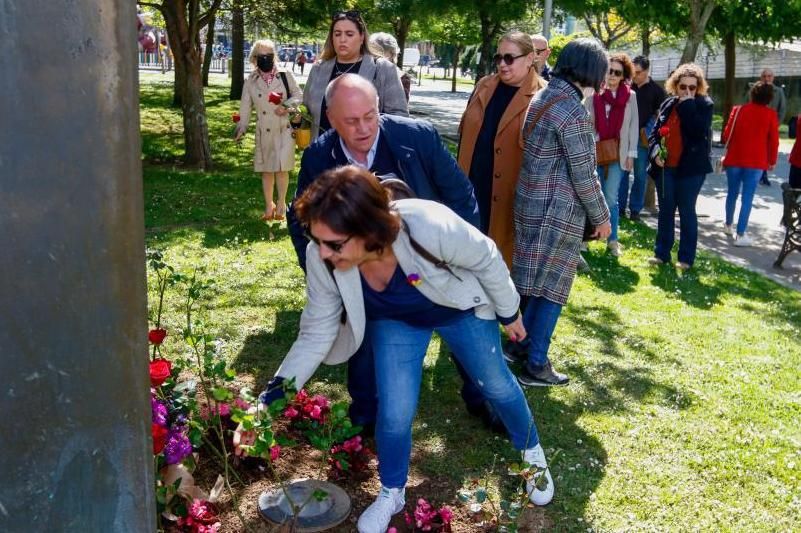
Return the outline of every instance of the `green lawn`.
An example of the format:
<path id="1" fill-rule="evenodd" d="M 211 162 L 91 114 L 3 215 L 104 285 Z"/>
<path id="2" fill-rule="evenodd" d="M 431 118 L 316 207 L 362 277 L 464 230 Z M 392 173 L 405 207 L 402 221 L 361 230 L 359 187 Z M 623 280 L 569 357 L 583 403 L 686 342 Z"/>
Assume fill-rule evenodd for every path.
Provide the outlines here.
<path id="1" fill-rule="evenodd" d="M 655 270 L 646 268 L 655 232 L 623 220 L 621 238 L 627 252 L 619 261 L 605 254 L 601 245 L 591 245 L 591 274 L 578 277 L 554 338 L 550 354 L 555 365 L 573 378 L 566 388 L 527 391 L 546 452 L 560 451 L 550 465 L 557 484 L 556 498 L 545 510 L 546 519 L 556 530 L 743 531 L 797 531 L 801 522 L 801 347 L 801 298 L 799 294 L 701 251 L 694 269 L 682 276 L 668 266 Z M 205 174 L 182 169 L 177 161 L 182 151 L 181 113 L 168 107 L 172 85 L 158 82 L 158 76 L 142 76 L 141 107 L 147 246 L 164 250 L 167 261 L 184 271 L 198 270 L 216 282 L 201 316 L 236 369 L 251 376 L 259 388 L 270 378 L 293 341 L 304 302 L 304 281 L 284 226 L 271 228 L 258 220 L 263 207 L 259 180 L 252 171 L 252 130 L 241 149 L 228 139 L 237 103 L 227 101 L 227 86 L 214 86 L 207 91 L 208 116 L 216 168 Z M 459 382 L 452 364 L 434 341 L 427 358 L 415 438 L 414 476 L 446 476 L 458 486 L 481 474 L 495 455 L 512 458 L 512 448 L 466 414 L 458 395 Z M 325 368 L 314 375 L 311 389 L 344 398 L 343 367 Z M 166 324 L 173 331 L 181 329 L 178 296 L 168 292 Z M 435 493 L 434 501 L 456 503 L 455 494 Z M 166 353 L 180 348 L 174 335 L 165 343 Z M 502 481 L 495 489 L 508 490 Z"/>

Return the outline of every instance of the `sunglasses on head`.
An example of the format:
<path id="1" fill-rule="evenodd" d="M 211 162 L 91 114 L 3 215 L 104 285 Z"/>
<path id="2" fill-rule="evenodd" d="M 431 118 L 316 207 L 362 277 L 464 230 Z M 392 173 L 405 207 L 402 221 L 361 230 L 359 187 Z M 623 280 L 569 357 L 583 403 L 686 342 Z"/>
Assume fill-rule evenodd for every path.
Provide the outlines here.
<path id="1" fill-rule="evenodd" d="M 624 73 L 622 70 L 621 70 L 610 68 L 608 72 L 610 76 L 622 77 Z"/>
<path id="2" fill-rule="evenodd" d="M 515 56 L 511 54 L 507 53 L 502 55 L 500 54 L 495 54 L 493 58 L 494 63 L 497 65 L 502 61 L 507 65 L 512 65 L 517 58 L 523 57 L 528 54 L 522 54 Z"/>
<path id="3" fill-rule="evenodd" d="M 344 239 L 339 241 L 335 241 L 323 240 L 319 239 L 314 236 L 307 230 L 305 233 L 306 238 L 319 246 L 324 245 L 328 248 L 335 253 L 340 253 L 343 248 L 347 243 L 354 235 L 351 235 Z"/>
<path id="4" fill-rule="evenodd" d="M 685 90 L 694 91 L 697 89 L 697 85 L 692 85 L 680 84 L 679 83 L 678 88 L 683 91 Z"/>
<path id="5" fill-rule="evenodd" d="M 357 21 L 361 21 L 361 13 L 357 10 L 351 10 L 347 11 L 342 11 L 338 12 L 333 15 L 332 20 L 335 21 L 344 19 L 348 19 Z"/>

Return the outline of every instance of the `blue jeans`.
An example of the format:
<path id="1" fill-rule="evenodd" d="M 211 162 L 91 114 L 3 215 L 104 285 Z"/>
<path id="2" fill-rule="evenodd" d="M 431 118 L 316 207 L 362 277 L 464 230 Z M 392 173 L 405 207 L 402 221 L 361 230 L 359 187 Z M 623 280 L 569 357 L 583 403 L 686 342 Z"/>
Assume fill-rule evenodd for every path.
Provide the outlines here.
<path id="1" fill-rule="evenodd" d="M 562 305 L 540 297 L 525 297 L 526 301 L 523 312 L 523 322 L 528 336 L 523 342 L 528 344 L 528 364 L 542 367 L 549 361 L 548 354 L 552 336 L 561 313 Z"/>
<path id="2" fill-rule="evenodd" d="M 412 442 L 412 423 L 415 416 L 423 372 L 423 362 L 433 331 L 437 331 L 441 337 L 452 349 L 456 357 L 498 414 L 506 427 L 514 447 L 521 450 L 536 446 L 539 442 L 537 430 L 523 392 L 503 359 L 498 325 L 497 321 L 480 319 L 469 313 L 447 325 L 436 328 L 412 326 L 404 322 L 392 320 L 368 321 L 367 326 L 375 353 L 376 376 L 379 399 L 376 438 L 380 479 L 383 486 L 390 488 L 404 488 L 407 478 Z"/>
<path id="3" fill-rule="evenodd" d="M 608 207 L 610 211 L 611 233 L 608 239 L 609 242 L 618 240 L 619 209 L 618 204 L 618 195 L 623 173 L 622 169 L 618 161 L 607 166 L 598 166 L 597 171 L 603 185 L 603 193 Z"/>
<path id="4" fill-rule="evenodd" d="M 726 172 L 728 184 L 728 190 L 726 199 L 725 216 L 726 225 L 731 225 L 733 221 L 737 198 L 739 196 L 741 185 L 742 189 L 741 206 L 737 226 L 737 234 L 742 235 L 746 232 L 752 206 L 755 191 L 763 171 L 760 169 L 737 167 L 727 167 Z"/>
<path id="5" fill-rule="evenodd" d="M 694 263 L 697 248 L 698 228 L 697 215 L 695 210 L 697 198 L 705 179 L 705 175 L 683 176 L 678 179 L 675 175 L 675 169 L 668 168 L 664 170 L 664 178 L 658 174 L 655 180 L 659 203 L 659 215 L 656 241 L 654 250 L 655 256 L 665 262 L 669 262 L 671 258 L 671 252 L 675 239 L 675 215 L 677 208 L 680 216 L 680 238 L 678 254 L 678 260 L 689 265 Z"/>
<path id="6" fill-rule="evenodd" d="M 357 351 L 348 361 L 347 386 L 351 399 L 349 410 L 349 416 L 354 425 L 363 426 L 376 423 L 378 404 L 378 397 L 375 374 L 375 360 L 373 347 L 369 340 L 369 331 L 367 331 L 362 344 Z M 454 359 L 456 367 L 463 381 L 461 392 L 461 396 L 468 408 L 475 408 L 483 405 L 485 400 L 479 388 L 475 386 L 458 360 Z"/>
<path id="7" fill-rule="evenodd" d="M 625 171 L 622 177 L 618 198 L 620 214 L 624 213 L 627 207 L 632 215 L 640 213 L 644 207 L 647 181 L 648 151 L 647 147 L 638 146 L 638 157 L 634 160 L 633 177 L 630 194 L 629 191 L 629 178 L 631 173 Z"/>

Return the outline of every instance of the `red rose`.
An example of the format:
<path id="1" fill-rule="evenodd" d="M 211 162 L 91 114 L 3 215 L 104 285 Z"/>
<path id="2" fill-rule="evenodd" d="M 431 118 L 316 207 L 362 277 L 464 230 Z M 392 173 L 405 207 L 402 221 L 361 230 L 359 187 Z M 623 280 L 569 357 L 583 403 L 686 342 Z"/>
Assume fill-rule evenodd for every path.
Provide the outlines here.
<path id="1" fill-rule="evenodd" d="M 283 100 L 283 93 L 281 92 L 270 92 L 268 96 L 268 101 L 276 105 L 280 105 Z"/>
<path id="2" fill-rule="evenodd" d="M 232 120 L 235 124 L 236 123 L 240 122 L 241 118 L 239 114 L 238 113 L 234 113 L 232 116 Z"/>
<path id="3" fill-rule="evenodd" d="M 661 137 L 665 137 L 669 134 L 670 128 L 667 126 L 661 126 L 663 127 L 659 128 L 658 132 Z"/>
<path id="4" fill-rule="evenodd" d="M 152 423 L 151 430 L 153 442 L 153 451 L 154 455 L 160 453 L 165 447 L 167 442 L 168 432 L 167 428 L 155 423 Z"/>
<path id="5" fill-rule="evenodd" d="M 160 386 L 171 374 L 171 362 L 164 359 L 157 359 L 150 362 L 149 370 L 151 384 L 154 388 Z"/>
<path id="6" fill-rule="evenodd" d="M 164 329 L 158 328 L 160 329 L 156 329 L 150 330 L 148 336 L 149 342 L 155 345 L 160 345 L 164 340 L 168 332 Z"/>

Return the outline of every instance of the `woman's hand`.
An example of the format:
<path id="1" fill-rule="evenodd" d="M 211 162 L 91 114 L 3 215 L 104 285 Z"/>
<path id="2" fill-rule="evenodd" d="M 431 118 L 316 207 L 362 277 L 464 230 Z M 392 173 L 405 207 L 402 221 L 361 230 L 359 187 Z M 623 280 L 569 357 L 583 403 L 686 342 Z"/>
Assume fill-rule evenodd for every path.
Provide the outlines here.
<path id="1" fill-rule="evenodd" d="M 602 240 L 607 238 L 611 233 L 611 224 L 609 220 L 605 223 L 597 226 L 595 226 L 595 230 L 592 235 L 595 239 Z"/>
<path id="2" fill-rule="evenodd" d="M 288 114 L 289 112 L 287 108 L 283 106 L 278 106 L 274 109 L 274 113 L 278 116 L 284 116 Z"/>
<path id="3" fill-rule="evenodd" d="M 237 456 L 247 456 L 247 452 L 240 446 L 251 446 L 255 443 L 256 437 L 256 432 L 252 430 L 245 431 L 240 423 L 234 432 L 233 438 L 234 454 Z"/>
<path id="4" fill-rule="evenodd" d="M 627 157 L 624 162 L 624 165 L 623 170 L 628 171 L 632 171 L 633 169 L 633 158 L 631 157 Z"/>
<path id="5" fill-rule="evenodd" d="M 518 313 L 517 319 L 513 323 L 503 326 L 509 338 L 513 342 L 518 342 L 524 339 L 527 334 L 522 320 L 522 316 Z"/>
<path id="6" fill-rule="evenodd" d="M 654 162 L 660 167 L 664 167 L 665 162 L 657 155 L 656 157 L 655 155 Z"/>

